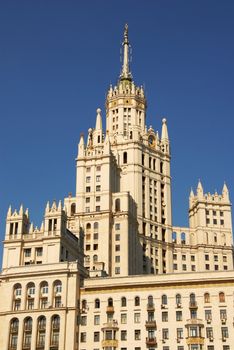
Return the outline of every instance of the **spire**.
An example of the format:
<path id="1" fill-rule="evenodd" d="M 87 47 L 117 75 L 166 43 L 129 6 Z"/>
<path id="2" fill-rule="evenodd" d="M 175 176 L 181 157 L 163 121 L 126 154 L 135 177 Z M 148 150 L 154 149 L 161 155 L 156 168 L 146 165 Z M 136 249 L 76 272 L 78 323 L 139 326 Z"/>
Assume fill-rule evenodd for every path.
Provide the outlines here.
<path id="1" fill-rule="evenodd" d="M 222 193 L 222 197 L 225 199 L 229 201 L 229 193 L 226 183 L 224 182 Z"/>
<path id="2" fill-rule="evenodd" d="M 80 139 L 78 146 L 78 155 L 79 157 L 83 157 L 85 153 L 85 149 L 84 134 L 82 133 L 81 132 Z"/>
<path id="3" fill-rule="evenodd" d="M 21 204 L 19 212 L 19 215 L 23 215 L 23 205 Z"/>
<path id="4" fill-rule="evenodd" d="M 194 193 L 192 187 L 190 193 L 190 198 L 194 198 Z"/>
<path id="5" fill-rule="evenodd" d="M 204 195 L 203 190 L 203 188 L 200 180 L 199 180 L 197 188 L 197 194 L 198 198 L 202 199 L 203 197 L 203 193 Z"/>
<path id="6" fill-rule="evenodd" d="M 122 69 L 120 77 L 120 80 L 125 80 L 123 79 L 132 80 L 132 76 L 130 71 L 129 62 L 129 50 L 130 46 L 128 38 L 128 24 L 125 24 L 124 35 L 124 40 L 122 44 L 123 46 L 123 60 Z"/>
<path id="7" fill-rule="evenodd" d="M 161 141 L 168 141 L 169 139 L 168 135 L 167 122 L 166 118 L 163 118 L 162 121 L 163 125 L 162 123 L 162 128 Z"/>
<path id="8" fill-rule="evenodd" d="M 7 214 L 7 217 L 10 217 L 12 214 L 12 209 L 10 204 Z"/>
<path id="9" fill-rule="evenodd" d="M 96 112 L 97 112 L 96 123 L 95 129 L 96 131 L 98 130 L 102 130 L 102 123 L 101 110 L 99 107 Z"/>

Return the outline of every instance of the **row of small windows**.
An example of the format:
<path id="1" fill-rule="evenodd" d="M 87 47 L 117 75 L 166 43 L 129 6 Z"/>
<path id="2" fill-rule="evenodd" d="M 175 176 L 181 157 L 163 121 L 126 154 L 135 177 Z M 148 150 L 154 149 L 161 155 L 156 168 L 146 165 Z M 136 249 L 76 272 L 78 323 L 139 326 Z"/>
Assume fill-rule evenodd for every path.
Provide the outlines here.
<path id="1" fill-rule="evenodd" d="M 26 287 L 25 300 L 25 308 L 30 309 L 34 309 L 35 307 L 35 300 L 36 290 L 35 285 L 33 282 L 29 282 Z M 48 307 L 48 306 L 49 287 L 48 282 L 44 281 L 40 283 L 39 288 L 39 307 L 44 309 Z M 13 304 L 12 306 L 13 310 L 20 310 L 22 307 L 22 288 L 21 284 L 18 283 L 14 285 L 13 290 Z M 53 307 L 60 307 L 62 306 L 61 299 L 62 285 L 61 281 L 57 280 L 55 281 L 54 281 L 52 289 L 53 293 Z"/>
<path id="2" fill-rule="evenodd" d="M 196 296 L 194 293 L 190 293 L 189 298 L 190 304 L 196 303 Z M 161 296 L 161 304 L 163 305 L 167 305 L 168 303 L 168 298 L 165 294 Z M 176 294 L 175 299 L 177 305 L 182 303 L 182 298 L 181 294 Z M 225 293 L 220 291 L 219 296 L 219 302 L 225 302 Z M 210 302 L 210 294 L 205 292 L 204 296 L 204 300 L 205 304 Z M 127 298 L 122 296 L 121 301 L 121 307 L 126 307 L 127 305 Z M 136 306 L 140 306 L 140 298 L 141 297 L 137 296 L 134 299 L 134 305 Z M 100 308 L 100 299 L 96 298 L 94 302 L 94 307 L 96 308 Z M 148 296 L 148 306 L 153 306 L 153 296 Z M 109 298 L 107 302 L 107 306 L 109 307 L 113 307 L 113 299 Z M 84 311 L 87 307 L 87 302 L 86 300 L 82 300 L 82 308 Z"/>
<path id="3" fill-rule="evenodd" d="M 36 350 L 38 349 L 42 350 L 45 349 L 46 325 L 47 320 L 45 316 L 41 316 L 37 319 L 36 342 Z M 50 347 L 53 347 L 53 350 L 57 350 L 59 346 L 60 321 L 60 316 L 56 315 L 53 315 L 50 320 L 51 324 Z M 26 317 L 23 321 L 23 340 L 22 349 L 31 349 L 33 323 L 32 317 Z M 9 344 L 8 349 L 11 350 L 17 348 L 19 332 L 19 318 L 13 318 L 10 322 L 9 340 Z"/>

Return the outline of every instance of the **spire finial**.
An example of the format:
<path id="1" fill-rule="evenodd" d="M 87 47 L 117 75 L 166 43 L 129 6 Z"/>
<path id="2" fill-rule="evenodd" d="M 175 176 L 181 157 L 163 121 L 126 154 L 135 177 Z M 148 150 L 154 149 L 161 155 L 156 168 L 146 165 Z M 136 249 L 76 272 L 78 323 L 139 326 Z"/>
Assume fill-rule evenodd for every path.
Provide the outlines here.
<path id="1" fill-rule="evenodd" d="M 128 24 L 125 24 L 124 35 L 124 40 L 122 44 L 123 46 L 123 60 L 122 69 L 120 77 L 121 80 L 125 79 L 130 80 L 132 80 L 132 76 L 130 71 L 129 62 L 129 48 L 130 46 L 128 38 Z"/>

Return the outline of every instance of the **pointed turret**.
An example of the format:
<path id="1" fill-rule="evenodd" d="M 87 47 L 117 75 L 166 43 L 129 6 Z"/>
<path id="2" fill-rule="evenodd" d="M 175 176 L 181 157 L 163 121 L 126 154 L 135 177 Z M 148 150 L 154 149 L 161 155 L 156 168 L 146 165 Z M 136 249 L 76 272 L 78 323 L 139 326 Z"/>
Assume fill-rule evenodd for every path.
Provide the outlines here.
<path id="1" fill-rule="evenodd" d="M 57 210 L 58 208 L 58 211 L 62 211 L 62 203 L 60 199 L 59 201 L 58 206 Z"/>
<path id="2" fill-rule="evenodd" d="M 224 182 L 222 193 L 223 200 L 224 199 L 228 201 L 229 201 L 229 193 L 226 183 Z"/>
<path id="3" fill-rule="evenodd" d="M 132 80 L 132 75 L 130 71 L 129 62 L 129 48 L 130 46 L 128 38 L 128 26 L 129 25 L 125 24 L 124 36 L 124 40 L 122 44 L 123 46 L 123 60 L 122 69 L 120 77 L 120 80 Z"/>
<path id="4" fill-rule="evenodd" d="M 199 180 L 197 188 L 197 195 L 199 199 L 202 199 L 204 194 L 202 185 L 200 180 Z"/>
<path id="5" fill-rule="evenodd" d="M 169 141 L 168 132 L 167 126 L 167 122 L 166 118 L 163 118 L 162 121 L 162 129 L 161 140 L 162 142 L 167 141 Z"/>
<path id="6" fill-rule="evenodd" d="M 8 217 L 10 217 L 12 215 L 12 211 L 11 204 L 8 209 L 7 216 Z"/>
<path id="7" fill-rule="evenodd" d="M 84 155 L 85 148 L 84 135 L 85 134 L 81 133 L 80 138 L 80 140 L 78 146 L 78 157 L 83 157 Z"/>
<path id="8" fill-rule="evenodd" d="M 19 212 L 19 215 L 22 216 L 24 212 L 23 209 L 23 205 L 21 204 Z"/>
<path id="9" fill-rule="evenodd" d="M 189 200 L 190 208 L 192 204 L 195 196 L 194 197 L 194 193 L 192 187 L 190 193 L 189 198 Z"/>
<path id="10" fill-rule="evenodd" d="M 28 208 L 26 208 L 25 213 L 26 217 L 29 218 L 29 212 Z"/>
<path id="11" fill-rule="evenodd" d="M 47 202 L 45 210 L 45 213 L 49 212 L 50 208 L 50 205 L 48 200 Z"/>
<path id="12" fill-rule="evenodd" d="M 96 124 L 95 129 L 97 131 L 102 130 L 102 123 L 101 110 L 99 107 L 96 112 L 97 112 L 96 120 Z"/>

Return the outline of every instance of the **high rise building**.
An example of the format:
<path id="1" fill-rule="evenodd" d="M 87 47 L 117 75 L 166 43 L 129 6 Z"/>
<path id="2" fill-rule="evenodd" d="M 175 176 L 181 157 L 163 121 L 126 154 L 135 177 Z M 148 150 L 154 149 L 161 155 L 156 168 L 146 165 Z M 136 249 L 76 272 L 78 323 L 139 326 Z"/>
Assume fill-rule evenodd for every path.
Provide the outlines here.
<path id="1" fill-rule="evenodd" d="M 186 350 L 231 350 L 234 343 L 234 284 L 231 206 L 227 185 L 223 186 L 222 194 L 205 194 L 200 180 L 195 194 L 191 189 L 189 200 L 189 227 L 173 227 L 172 216 L 170 164 L 171 158 L 170 143 L 166 119 L 162 118 L 161 135 L 151 126 L 146 127 L 146 114 L 147 104 L 143 87 L 134 83 L 129 63 L 129 50 L 128 25 L 124 29 L 122 69 L 116 86 L 110 86 L 106 99 L 106 131 L 103 127 L 101 111 L 98 107 L 95 127 L 88 130 L 87 143 L 81 134 L 76 162 L 76 195 L 64 199 L 64 205 L 60 202 L 46 205 L 44 218 L 40 229 L 30 224 L 28 211 L 21 207 L 19 211 L 8 209 L 0 289 L 0 328 L 6 330 L 0 338 L 0 348 L 10 350 L 16 349 L 87 350 L 144 350 Z"/>

